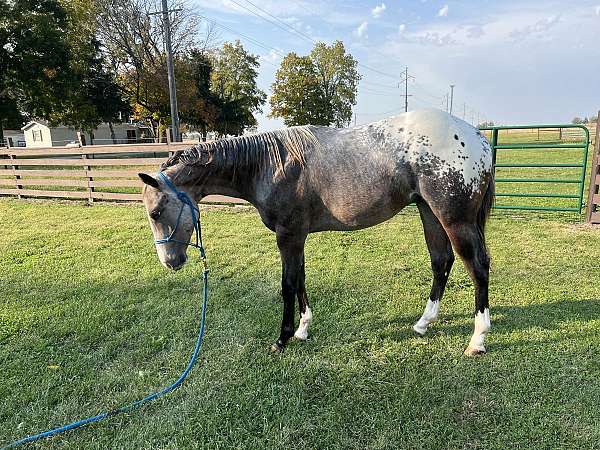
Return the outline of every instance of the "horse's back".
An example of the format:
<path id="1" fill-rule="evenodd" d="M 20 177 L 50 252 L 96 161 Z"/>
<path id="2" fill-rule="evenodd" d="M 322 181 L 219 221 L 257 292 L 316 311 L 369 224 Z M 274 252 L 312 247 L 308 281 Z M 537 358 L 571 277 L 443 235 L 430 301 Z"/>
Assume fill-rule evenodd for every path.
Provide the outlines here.
<path id="1" fill-rule="evenodd" d="M 312 127 L 320 147 L 313 149 L 306 159 L 306 175 L 307 189 L 321 205 L 324 212 L 343 224 L 341 228 L 360 228 L 381 222 L 393 216 L 406 205 L 420 196 L 433 206 L 446 207 L 452 202 L 465 209 L 478 201 L 474 196 L 486 187 L 491 171 L 491 151 L 488 143 L 478 130 L 466 123 L 442 111 L 429 109 L 410 112 L 358 127 L 339 129 Z"/>

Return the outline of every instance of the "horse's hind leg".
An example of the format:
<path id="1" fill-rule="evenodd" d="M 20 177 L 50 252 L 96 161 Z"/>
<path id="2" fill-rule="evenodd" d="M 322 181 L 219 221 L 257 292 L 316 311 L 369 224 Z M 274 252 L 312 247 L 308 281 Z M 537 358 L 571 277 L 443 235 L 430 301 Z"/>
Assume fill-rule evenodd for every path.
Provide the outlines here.
<path id="1" fill-rule="evenodd" d="M 420 319 L 413 325 L 413 330 L 421 336 L 425 334 L 429 325 L 437 319 L 441 299 L 444 293 L 449 274 L 454 261 L 454 255 L 450 241 L 443 227 L 428 205 L 423 200 L 417 203 L 423 225 L 425 237 L 431 260 L 431 264 L 433 275 L 433 283 L 428 301 L 424 311 Z"/>
<path id="2" fill-rule="evenodd" d="M 297 295 L 300 317 L 300 324 L 293 336 L 300 340 L 306 340 L 308 336 L 308 330 L 312 320 L 312 312 L 308 303 L 308 299 L 305 287 L 305 265 L 304 256 L 303 254 L 301 268 L 299 276 L 299 287 Z"/>
<path id="3" fill-rule="evenodd" d="M 474 333 L 467 348 L 464 353 L 469 356 L 473 356 L 485 353 L 484 340 L 491 327 L 488 298 L 489 270 L 490 262 L 485 243 L 483 233 L 475 224 L 463 223 L 445 227 L 456 251 L 463 260 L 475 286 L 475 320 Z"/>

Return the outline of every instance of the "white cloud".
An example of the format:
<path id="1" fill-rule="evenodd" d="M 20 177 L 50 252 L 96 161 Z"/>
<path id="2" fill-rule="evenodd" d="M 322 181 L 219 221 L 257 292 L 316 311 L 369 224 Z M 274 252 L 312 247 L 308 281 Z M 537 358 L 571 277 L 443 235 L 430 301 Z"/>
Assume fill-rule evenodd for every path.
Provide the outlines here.
<path id="1" fill-rule="evenodd" d="M 466 30 L 466 37 L 473 39 L 476 39 L 482 37 L 485 33 L 483 26 L 479 25 L 471 25 L 473 26 L 469 26 Z"/>
<path id="2" fill-rule="evenodd" d="M 510 37 L 516 40 L 521 40 L 529 37 L 546 38 L 547 40 L 549 30 L 559 23 L 560 19 L 560 15 L 553 15 L 538 21 L 533 24 L 520 28 L 516 28 L 510 33 Z"/>
<path id="3" fill-rule="evenodd" d="M 446 3 L 438 12 L 438 16 L 441 17 L 448 17 L 449 7 Z"/>
<path id="4" fill-rule="evenodd" d="M 308 24 L 297 18 L 297 17 L 292 16 L 290 17 L 279 19 L 287 23 L 297 30 L 305 33 L 306 34 L 312 34 L 313 30 L 310 24 Z"/>
<path id="5" fill-rule="evenodd" d="M 281 53 L 285 53 L 284 52 L 278 49 L 277 53 L 276 51 L 272 49 L 267 53 L 263 55 L 262 55 L 258 58 L 262 61 L 266 61 L 268 63 L 273 63 L 277 61 L 277 60 L 281 58 Z"/>
<path id="6" fill-rule="evenodd" d="M 400 24 L 398 28 L 398 33 L 401 34 L 405 32 L 406 30 L 406 25 L 404 24 Z"/>
<path id="7" fill-rule="evenodd" d="M 446 34 L 442 34 L 437 32 L 426 32 L 414 36 L 414 40 L 419 43 L 423 45 L 433 45 L 441 47 L 456 44 L 457 42 L 450 33 Z"/>
<path id="8" fill-rule="evenodd" d="M 595 14 L 598 16 L 600 16 L 600 5 L 596 5 L 598 6 L 595 6 Z"/>
<path id="9" fill-rule="evenodd" d="M 371 13 L 374 18 L 379 18 L 383 13 L 386 9 L 386 7 L 385 3 L 381 3 L 381 4 L 376 6 L 372 9 Z"/>
<path id="10" fill-rule="evenodd" d="M 368 22 L 364 21 L 359 25 L 355 31 L 355 33 L 358 37 L 362 37 L 367 35 L 366 34 L 368 26 Z"/>

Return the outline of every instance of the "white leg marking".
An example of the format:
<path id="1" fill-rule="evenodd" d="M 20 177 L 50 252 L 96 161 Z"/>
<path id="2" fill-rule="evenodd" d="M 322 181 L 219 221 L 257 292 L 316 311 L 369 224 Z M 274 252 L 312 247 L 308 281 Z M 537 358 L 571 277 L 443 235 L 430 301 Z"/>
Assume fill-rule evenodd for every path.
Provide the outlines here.
<path id="1" fill-rule="evenodd" d="M 490 315 L 488 307 L 487 309 L 486 307 L 483 313 L 479 312 L 475 315 L 475 324 L 474 333 L 472 337 L 465 353 L 472 354 L 482 353 L 486 352 L 484 344 L 485 337 L 491 327 Z"/>
<path id="2" fill-rule="evenodd" d="M 300 324 L 294 335 L 297 339 L 302 340 L 306 340 L 308 336 L 308 330 L 313 318 L 311 309 L 307 306 L 303 315 L 301 312 Z"/>
<path id="3" fill-rule="evenodd" d="M 437 320 L 438 315 L 439 311 L 440 301 L 433 301 L 430 299 L 428 299 L 427 304 L 423 313 L 420 319 L 416 323 L 413 327 L 414 331 L 421 336 L 425 334 L 429 325 Z"/>

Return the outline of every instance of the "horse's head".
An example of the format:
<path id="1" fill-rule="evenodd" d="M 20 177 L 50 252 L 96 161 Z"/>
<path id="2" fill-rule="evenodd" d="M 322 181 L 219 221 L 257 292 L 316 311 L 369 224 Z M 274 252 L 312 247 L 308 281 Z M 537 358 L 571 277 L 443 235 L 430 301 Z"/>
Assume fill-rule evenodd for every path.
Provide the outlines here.
<path id="1" fill-rule="evenodd" d="M 159 259 L 164 266 L 170 269 L 177 270 L 183 266 L 187 259 L 187 247 L 195 228 L 198 215 L 198 207 L 193 197 L 179 187 L 175 187 L 166 177 L 161 174 L 156 178 L 148 174 L 140 173 L 139 177 L 145 183 L 142 196 L 154 237 Z"/>

